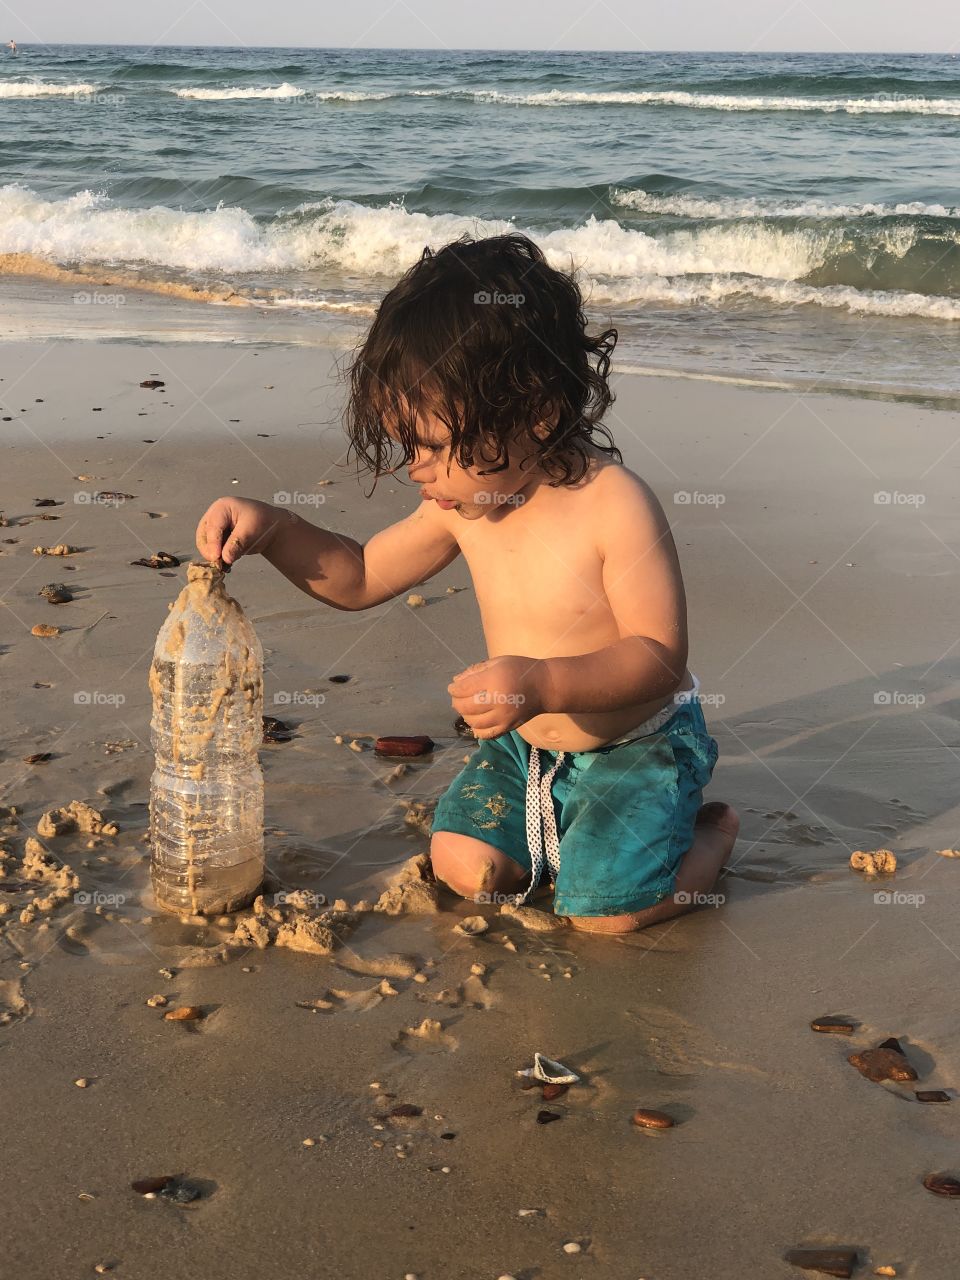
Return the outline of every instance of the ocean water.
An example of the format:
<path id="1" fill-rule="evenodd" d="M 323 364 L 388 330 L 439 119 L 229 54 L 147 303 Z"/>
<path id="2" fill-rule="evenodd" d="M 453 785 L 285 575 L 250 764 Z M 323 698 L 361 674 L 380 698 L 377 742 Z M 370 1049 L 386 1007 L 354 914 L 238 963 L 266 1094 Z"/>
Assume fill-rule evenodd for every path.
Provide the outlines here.
<path id="1" fill-rule="evenodd" d="M 261 307 L 293 312 L 323 335 L 367 324 L 378 300 L 426 245 L 517 228 L 533 236 L 555 264 L 577 270 L 593 321 L 619 329 L 618 363 L 791 383 L 955 395 L 960 389 L 960 62 L 955 55 L 772 55 L 26 46 L 19 56 L 0 56 L 0 253 L 27 253 L 62 266 L 101 264 L 157 282 L 232 288 Z"/>

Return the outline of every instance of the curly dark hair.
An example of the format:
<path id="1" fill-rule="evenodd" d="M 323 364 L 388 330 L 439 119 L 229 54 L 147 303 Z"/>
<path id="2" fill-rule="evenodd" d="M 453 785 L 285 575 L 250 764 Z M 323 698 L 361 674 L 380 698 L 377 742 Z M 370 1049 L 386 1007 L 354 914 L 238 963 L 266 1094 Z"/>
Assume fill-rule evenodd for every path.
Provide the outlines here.
<path id="1" fill-rule="evenodd" d="M 431 409 L 451 431 L 451 456 L 463 467 L 492 462 L 481 474 L 495 473 L 508 467 L 507 445 L 522 438 L 534 461 L 557 485 L 579 482 L 589 466 L 588 443 L 623 462 L 610 433 L 599 421 L 615 398 L 607 380 L 618 331 L 611 328 L 594 337 L 588 334 L 581 290 L 572 275 L 551 267 L 538 246 L 525 235 L 515 233 L 475 240 L 466 235 L 435 252 L 428 247 L 383 299 L 370 329 L 354 354 L 347 374 L 351 388 L 344 420 L 359 470 L 379 476 L 408 464 L 415 456 L 420 407 Z M 543 439 L 531 432 L 540 421 L 550 427 Z M 385 421 L 394 429 L 398 442 L 386 434 Z M 592 438 L 597 433 L 610 443 L 602 445 Z"/>

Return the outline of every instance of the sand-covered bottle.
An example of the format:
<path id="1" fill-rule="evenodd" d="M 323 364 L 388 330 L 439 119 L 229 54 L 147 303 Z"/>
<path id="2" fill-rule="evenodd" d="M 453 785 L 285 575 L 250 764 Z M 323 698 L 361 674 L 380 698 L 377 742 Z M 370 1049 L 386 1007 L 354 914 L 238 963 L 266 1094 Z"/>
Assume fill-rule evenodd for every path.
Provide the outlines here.
<path id="1" fill-rule="evenodd" d="M 158 905 L 175 912 L 210 915 L 237 909 L 251 900 L 263 879 L 263 780 L 257 751 L 262 739 L 262 649 L 253 627 L 237 603 L 225 592 L 223 573 L 211 564 L 195 563 L 188 566 L 188 581 L 159 632 L 150 674 L 153 709 L 151 728 L 156 760 L 150 796 L 152 882 Z"/>

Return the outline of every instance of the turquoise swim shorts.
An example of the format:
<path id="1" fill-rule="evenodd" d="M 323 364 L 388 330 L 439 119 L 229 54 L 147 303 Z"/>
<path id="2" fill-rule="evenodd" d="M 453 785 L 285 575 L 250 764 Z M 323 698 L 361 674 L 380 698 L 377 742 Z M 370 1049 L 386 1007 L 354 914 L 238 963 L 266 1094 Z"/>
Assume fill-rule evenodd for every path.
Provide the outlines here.
<path id="1" fill-rule="evenodd" d="M 545 876 L 554 881 L 554 912 L 564 916 L 600 916 L 626 914 L 647 908 L 672 895 L 679 861 L 692 843 L 695 818 L 718 756 L 717 744 L 707 730 L 699 700 L 678 695 L 656 730 L 577 753 L 532 748 L 516 730 L 479 742 L 476 751 L 437 802 L 432 829 L 469 835 L 491 844 L 531 873 L 530 883 L 510 901 L 525 901 Z"/>

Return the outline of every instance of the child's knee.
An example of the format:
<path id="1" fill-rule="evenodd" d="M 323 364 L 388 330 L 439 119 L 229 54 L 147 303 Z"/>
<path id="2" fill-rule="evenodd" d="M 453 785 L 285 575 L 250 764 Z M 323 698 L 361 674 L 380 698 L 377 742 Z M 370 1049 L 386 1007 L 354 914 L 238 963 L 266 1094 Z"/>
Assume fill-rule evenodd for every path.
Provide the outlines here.
<path id="1" fill-rule="evenodd" d="M 432 836 L 430 855 L 435 877 L 461 896 L 470 899 L 502 889 L 512 891 L 515 885 L 506 881 L 513 879 L 503 864 L 510 861 L 498 850 L 477 839 L 456 833 L 440 831 Z"/>

